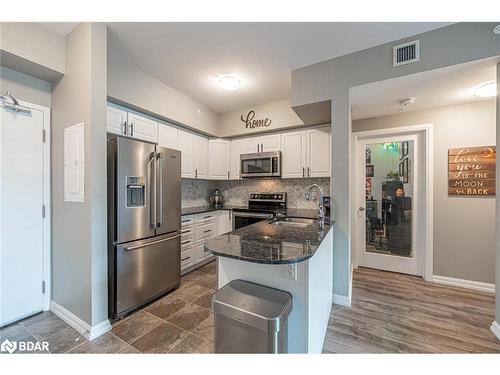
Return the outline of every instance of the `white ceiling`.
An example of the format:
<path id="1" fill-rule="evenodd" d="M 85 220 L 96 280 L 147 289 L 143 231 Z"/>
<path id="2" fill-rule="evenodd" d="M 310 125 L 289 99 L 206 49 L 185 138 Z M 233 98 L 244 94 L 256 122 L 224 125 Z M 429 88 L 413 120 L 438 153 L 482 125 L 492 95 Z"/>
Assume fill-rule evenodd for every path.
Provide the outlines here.
<path id="1" fill-rule="evenodd" d="M 373 83 L 350 89 L 350 95 L 353 120 L 368 118 L 400 113 L 401 107 L 399 103 L 401 99 L 414 98 L 415 102 L 407 107 L 407 111 L 412 111 L 477 101 L 488 100 L 473 95 L 474 89 L 484 83 L 496 79 L 496 65 L 499 59 L 493 58 L 444 68 Z"/>
<path id="2" fill-rule="evenodd" d="M 39 24 L 52 31 L 64 37 L 72 31 L 78 24 L 78 22 L 41 22 Z"/>
<path id="3" fill-rule="evenodd" d="M 139 68 L 156 79 L 206 105 L 218 114 L 272 101 L 289 98 L 291 89 L 290 72 L 294 69 L 444 26 L 449 23 L 109 23 L 109 28 L 125 49 L 129 51 L 134 62 Z M 242 86 L 238 91 L 228 92 L 218 86 L 216 77 L 223 74 L 235 74 L 242 78 Z"/>

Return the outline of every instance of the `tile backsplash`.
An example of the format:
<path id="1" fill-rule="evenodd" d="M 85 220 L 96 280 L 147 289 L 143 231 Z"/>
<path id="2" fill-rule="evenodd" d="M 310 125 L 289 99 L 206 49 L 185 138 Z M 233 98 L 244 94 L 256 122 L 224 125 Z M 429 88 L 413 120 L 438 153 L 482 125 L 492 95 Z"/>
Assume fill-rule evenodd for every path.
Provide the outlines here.
<path id="1" fill-rule="evenodd" d="M 182 207 L 192 207 L 208 205 L 210 198 L 214 189 L 217 188 L 222 192 L 225 204 L 234 205 L 247 205 L 249 194 L 253 192 L 287 192 L 288 207 L 295 208 L 317 208 L 317 203 L 313 201 L 306 201 L 305 196 L 306 188 L 315 183 L 321 187 L 326 195 L 330 195 L 330 178 L 299 178 L 297 179 L 247 179 L 224 181 L 213 181 L 189 179 L 182 179 Z"/>

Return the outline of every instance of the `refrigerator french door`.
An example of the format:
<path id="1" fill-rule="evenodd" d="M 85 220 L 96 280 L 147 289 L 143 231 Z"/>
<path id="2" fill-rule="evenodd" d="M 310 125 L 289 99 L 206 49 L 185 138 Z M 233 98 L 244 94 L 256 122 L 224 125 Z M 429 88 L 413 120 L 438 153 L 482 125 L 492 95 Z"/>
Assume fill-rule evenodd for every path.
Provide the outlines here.
<path id="1" fill-rule="evenodd" d="M 108 206 L 109 254 L 108 258 L 109 278 L 109 314 L 111 319 L 115 320 L 177 287 L 180 282 L 180 209 L 181 159 L 180 152 L 145 142 L 120 137 L 108 140 Z"/>

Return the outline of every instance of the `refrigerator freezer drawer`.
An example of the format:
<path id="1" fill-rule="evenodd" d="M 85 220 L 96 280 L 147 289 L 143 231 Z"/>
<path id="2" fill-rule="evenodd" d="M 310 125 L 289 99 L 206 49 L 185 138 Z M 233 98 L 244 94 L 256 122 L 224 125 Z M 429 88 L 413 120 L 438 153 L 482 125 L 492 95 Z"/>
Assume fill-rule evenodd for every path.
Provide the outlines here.
<path id="1" fill-rule="evenodd" d="M 180 282 L 180 234 L 159 236 L 146 240 L 136 241 L 116 246 L 116 309 L 117 317 L 124 314 L 175 288 Z"/>

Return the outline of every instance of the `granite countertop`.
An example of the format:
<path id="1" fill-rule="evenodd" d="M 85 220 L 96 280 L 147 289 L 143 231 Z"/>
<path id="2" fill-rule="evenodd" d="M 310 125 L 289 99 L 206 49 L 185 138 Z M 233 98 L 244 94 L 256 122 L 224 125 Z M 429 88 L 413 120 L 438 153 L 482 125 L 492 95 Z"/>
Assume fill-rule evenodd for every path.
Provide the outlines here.
<path id="1" fill-rule="evenodd" d="M 331 228 L 333 224 L 325 224 L 323 229 L 320 229 L 318 222 L 304 227 L 285 225 L 274 225 L 267 221 L 262 221 L 207 240 L 204 247 L 213 254 L 217 256 L 227 257 L 250 262 L 268 264 L 285 264 L 302 262 L 312 257 L 320 245 L 323 239 Z"/>
<path id="2" fill-rule="evenodd" d="M 224 205 L 220 207 L 209 206 L 189 207 L 181 209 L 181 215 L 189 215 L 208 212 L 220 210 L 228 210 L 247 209 L 247 206 L 235 205 Z M 284 214 L 289 217 L 310 218 L 317 218 L 318 214 L 318 210 L 316 209 L 287 208 Z"/>

